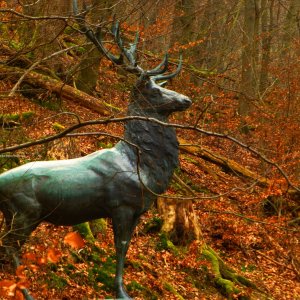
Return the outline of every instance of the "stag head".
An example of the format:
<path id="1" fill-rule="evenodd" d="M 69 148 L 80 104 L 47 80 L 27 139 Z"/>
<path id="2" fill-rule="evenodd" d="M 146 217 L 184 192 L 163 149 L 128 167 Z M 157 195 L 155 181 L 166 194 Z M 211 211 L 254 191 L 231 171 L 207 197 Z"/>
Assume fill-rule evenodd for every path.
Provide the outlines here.
<path id="1" fill-rule="evenodd" d="M 129 108 L 129 114 L 138 114 L 141 112 L 149 114 L 154 113 L 166 117 L 171 113 L 177 111 L 182 111 L 188 108 L 192 104 L 189 98 L 174 91 L 169 90 L 163 87 L 168 79 L 175 77 L 182 70 L 182 55 L 180 55 L 179 63 L 175 71 L 171 73 L 165 73 L 168 69 L 168 54 L 166 54 L 160 64 L 159 64 L 154 68 L 149 70 L 145 70 L 140 66 L 138 65 L 136 52 L 139 39 L 139 34 L 137 33 L 133 42 L 129 44 L 128 48 L 125 47 L 120 34 L 120 29 L 119 22 L 117 22 L 112 26 L 111 33 L 121 53 L 117 56 L 111 53 L 103 44 L 101 37 L 101 31 L 95 32 L 87 26 L 84 18 L 87 11 L 86 6 L 84 13 L 78 14 L 77 1 L 73 0 L 73 7 L 76 20 L 80 27 L 80 29 L 97 48 L 97 49 L 116 65 L 129 72 L 139 77 L 134 87 Z"/>

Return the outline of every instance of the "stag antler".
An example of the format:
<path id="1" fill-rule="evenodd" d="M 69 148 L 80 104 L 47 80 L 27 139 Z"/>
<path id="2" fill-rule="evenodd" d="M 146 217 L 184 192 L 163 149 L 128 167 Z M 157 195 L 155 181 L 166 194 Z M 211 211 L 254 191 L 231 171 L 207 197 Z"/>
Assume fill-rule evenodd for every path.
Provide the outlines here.
<path id="1" fill-rule="evenodd" d="M 73 11 L 77 22 L 80 26 L 80 30 L 85 33 L 88 39 L 96 46 L 98 50 L 102 53 L 111 61 L 115 64 L 120 66 L 127 71 L 136 75 L 144 77 L 151 77 L 153 81 L 166 80 L 175 77 L 180 71 L 182 67 L 182 55 L 180 55 L 180 59 L 179 64 L 176 70 L 172 73 L 166 74 L 162 74 L 167 71 L 168 67 L 168 54 L 165 55 L 161 63 L 154 68 L 146 71 L 138 65 L 136 56 L 137 46 L 139 39 L 139 32 L 137 32 L 135 37 L 134 42 L 129 44 L 129 48 L 125 47 L 121 38 L 120 32 L 120 28 L 119 21 L 112 25 L 111 33 L 114 37 L 116 43 L 121 52 L 119 57 L 112 54 L 109 50 L 105 48 L 102 42 L 102 33 L 100 29 L 96 34 L 90 27 L 87 27 L 85 20 L 85 15 L 87 14 L 88 10 L 84 2 L 84 13 L 78 13 L 77 0 L 73 0 Z M 129 64 L 124 63 L 124 57 L 125 57 Z"/>

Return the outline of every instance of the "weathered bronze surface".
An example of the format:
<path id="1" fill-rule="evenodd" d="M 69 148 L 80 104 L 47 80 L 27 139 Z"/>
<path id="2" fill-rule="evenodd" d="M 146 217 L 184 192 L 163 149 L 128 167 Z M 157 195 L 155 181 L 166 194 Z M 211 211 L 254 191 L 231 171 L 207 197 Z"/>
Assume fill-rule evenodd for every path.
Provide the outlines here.
<path id="1" fill-rule="evenodd" d="M 111 149 L 97 151 L 82 158 L 54 161 L 38 161 L 29 163 L 1 174 L 0 179 L 0 208 L 4 215 L 7 227 L 7 231 L 2 239 L 4 252 L 14 259 L 15 265 L 19 265 L 17 253 L 20 248 L 34 229 L 43 221 L 58 225 L 73 225 L 94 219 L 106 217 L 112 219 L 117 259 L 115 286 L 117 298 L 130 299 L 123 286 L 123 276 L 124 260 L 131 238 L 132 233 L 138 222 L 140 217 L 151 205 L 158 195 L 165 191 L 175 168 L 178 164 L 178 145 L 175 129 L 152 122 L 143 120 L 132 120 L 126 123 L 124 141 L 120 141 Z M 138 73 L 139 78 L 133 89 L 127 115 L 153 117 L 166 123 L 171 112 L 186 110 L 192 103 L 188 97 L 167 89 L 155 83 L 157 79 L 169 78 L 169 75 L 158 75 L 165 71 L 166 57 L 164 62 L 158 67 L 155 74 L 140 69 Z"/>

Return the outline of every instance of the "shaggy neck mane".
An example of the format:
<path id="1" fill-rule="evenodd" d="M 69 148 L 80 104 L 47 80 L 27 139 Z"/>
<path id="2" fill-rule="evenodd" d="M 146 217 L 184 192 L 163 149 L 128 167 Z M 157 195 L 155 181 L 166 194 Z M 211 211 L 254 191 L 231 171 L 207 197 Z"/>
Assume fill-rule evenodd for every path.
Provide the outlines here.
<path id="1" fill-rule="evenodd" d="M 134 120 L 127 123 L 125 127 L 125 139 L 139 147 L 140 151 L 140 171 L 146 175 L 147 179 L 147 186 L 156 193 L 162 193 L 166 190 L 174 170 L 178 164 L 178 143 L 175 130 L 173 128 L 164 126 L 153 122 L 140 120 Z M 129 110 L 128 115 L 146 115 L 141 111 L 133 110 Z M 147 117 L 153 117 L 158 119 L 158 114 L 156 113 L 151 114 L 147 113 Z M 167 118 L 162 118 L 160 114 L 160 120 L 167 122 Z"/>

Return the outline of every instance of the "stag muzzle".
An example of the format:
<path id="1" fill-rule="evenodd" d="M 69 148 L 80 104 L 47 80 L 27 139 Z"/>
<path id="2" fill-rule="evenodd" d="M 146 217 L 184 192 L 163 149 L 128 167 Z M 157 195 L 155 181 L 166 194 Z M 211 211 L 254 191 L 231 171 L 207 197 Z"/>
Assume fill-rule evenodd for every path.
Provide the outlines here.
<path id="1" fill-rule="evenodd" d="M 192 102 L 193 101 L 189 100 L 191 99 L 185 96 L 184 95 L 182 101 L 181 99 L 182 107 L 182 111 L 186 110 L 187 109 L 191 106 Z"/>

